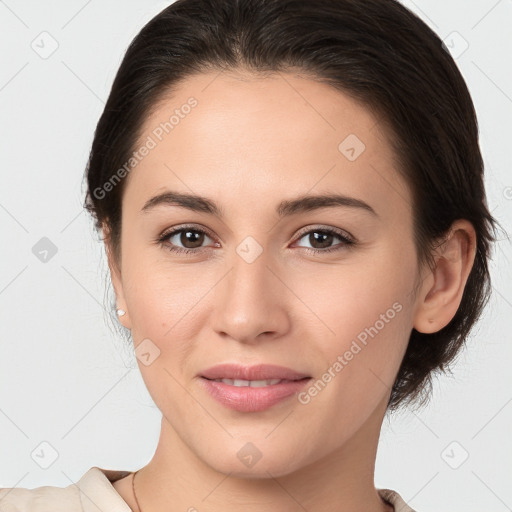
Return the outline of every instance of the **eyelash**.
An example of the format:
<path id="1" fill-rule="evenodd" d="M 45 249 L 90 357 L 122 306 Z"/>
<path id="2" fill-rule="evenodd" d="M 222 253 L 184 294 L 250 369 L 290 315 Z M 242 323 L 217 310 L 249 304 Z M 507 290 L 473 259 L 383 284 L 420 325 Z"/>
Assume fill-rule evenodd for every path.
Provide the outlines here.
<path id="1" fill-rule="evenodd" d="M 317 249 L 305 247 L 302 248 L 315 254 L 323 254 L 337 251 L 356 245 L 356 241 L 348 235 L 332 228 L 314 228 L 303 232 L 298 235 L 298 240 L 302 239 L 304 236 L 314 232 L 336 236 L 342 241 L 341 245 L 336 246 L 325 249 Z M 209 238 L 213 238 L 208 232 L 202 229 L 191 226 L 183 226 L 164 233 L 155 240 L 170 251 L 181 254 L 199 253 L 204 247 L 195 249 L 183 248 L 168 245 L 167 241 L 175 235 L 185 231 L 192 231 L 198 233 L 207 235 Z"/>

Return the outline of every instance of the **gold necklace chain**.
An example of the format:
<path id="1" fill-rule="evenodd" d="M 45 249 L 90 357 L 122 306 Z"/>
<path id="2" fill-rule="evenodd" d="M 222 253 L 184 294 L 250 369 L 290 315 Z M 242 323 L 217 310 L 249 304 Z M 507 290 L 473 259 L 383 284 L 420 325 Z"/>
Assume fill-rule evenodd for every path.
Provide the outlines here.
<path id="1" fill-rule="evenodd" d="M 138 472 L 138 470 L 133 473 L 132 482 L 132 489 L 135 500 L 138 508 L 138 512 L 142 512 L 141 508 L 139 504 L 135 490 L 135 484 L 134 486 L 135 476 Z"/>

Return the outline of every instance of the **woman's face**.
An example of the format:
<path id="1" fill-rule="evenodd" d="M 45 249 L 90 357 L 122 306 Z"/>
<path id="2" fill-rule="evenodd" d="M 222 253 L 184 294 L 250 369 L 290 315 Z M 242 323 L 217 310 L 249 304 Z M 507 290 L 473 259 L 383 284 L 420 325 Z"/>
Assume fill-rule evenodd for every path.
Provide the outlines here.
<path id="1" fill-rule="evenodd" d="M 123 195 L 120 276 L 113 275 L 119 306 L 128 312 L 121 320 L 132 332 L 141 374 L 154 401 L 163 414 L 163 428 L 187 450 L 218 471 L 257 476 L 284 475 L 326 457 L 339 457 L 378 434 L 389 396 L 412 329 L 417 306 L 412 293 L 418 274 L 413 240 L 411 194 L 394 167 L 392 151 L 379 121 L 372 113 L 330 86 L 287 73 L 259 79 L 248 75 L 206 73 L 188 78 L 147 118 Z M 204 376 L 233 378 L 229 369 L 213 375 L 208 370 L 223 363 L 241 366 L 278 365 L 296 373 L 250 374 L 247 380 L 284 379 L 281 383 L 258 382 L 261 387 L 234 386 L 247 383 L 212 382 Z M 199 197 L 179 202 L 169 194 Z M 169 193 L 167 200 L 153 199 Z"/>

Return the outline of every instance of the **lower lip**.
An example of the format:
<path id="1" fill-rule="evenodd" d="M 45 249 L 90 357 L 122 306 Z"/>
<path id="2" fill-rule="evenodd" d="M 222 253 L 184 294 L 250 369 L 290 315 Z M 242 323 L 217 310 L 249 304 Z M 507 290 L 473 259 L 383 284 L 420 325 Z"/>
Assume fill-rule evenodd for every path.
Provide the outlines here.
<path id="1" fill-rule="evenodd" d="M 202 376 L 201 381 L 211 396 L 226 407 L 242 412 L 257 412 L 265 410 L 293 395 L 299 392 L 306 384 L 310 380 L 309 378 L 295 381 L 290 381 L 262 387 L 257 387 L 243 386 L 239 387 L 207 379 Z"/>

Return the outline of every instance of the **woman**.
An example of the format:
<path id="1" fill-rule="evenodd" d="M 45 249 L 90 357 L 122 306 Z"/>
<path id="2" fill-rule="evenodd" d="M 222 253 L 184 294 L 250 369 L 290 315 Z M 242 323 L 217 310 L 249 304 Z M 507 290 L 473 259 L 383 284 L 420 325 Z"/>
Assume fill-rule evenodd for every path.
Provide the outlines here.
<path id="1" fill-rule="evenodd" d="M 374 468 L 380 430 L 386 411 L 427 402 L 432 374 L 454 360 L 490 295 L 488 260 L 495 222 L 486 205 L 475 111 L 464 80 L 438 37 L 419 19 L 394 0 L 178 0 L 148 23 L 127 49 L 96 131 L 87 168 L 88 191 L 85 203 L 103 236 L 121 325 L 130 330 L 142 377 L 162 415 L 161 434 L 153 459 L 136 473 L 92 468 L 74 486 L 0 490 L 1 510 L 221 511 L 413 511 L 396 491 L 374 487 Z"/>

